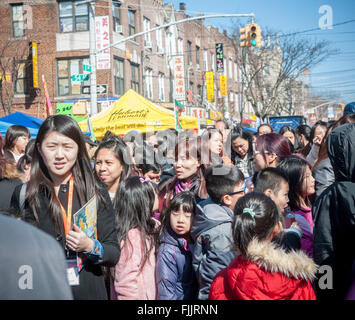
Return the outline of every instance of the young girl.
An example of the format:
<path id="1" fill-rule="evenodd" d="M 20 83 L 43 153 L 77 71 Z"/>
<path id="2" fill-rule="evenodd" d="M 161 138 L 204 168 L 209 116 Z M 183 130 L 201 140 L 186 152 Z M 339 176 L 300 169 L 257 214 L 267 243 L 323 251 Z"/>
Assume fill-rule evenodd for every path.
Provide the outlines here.
<path id="1" fill-rule="evenodd" d="M 315 277 L 316 267 L 312 259 L 302 252 L 291 251 L 287 253 L 270 241 L 281 231 L 281 213 L 274 202 L 267 196 L 261 193 L 251 192 L 243 197 L 237 202 L 234 212 L 235 216 L 232 227 L 234 243 L 239 254 L 228 266 L 217 274 L 211 286 L 209 296 L 209 300 L 315 300 L 316 297 L 310 282 Z"/>
<path id="2" fill-rule="evenodd" d="M 301 228 L 303 233 L 301 240 L 301 249 L 307 253 L 309 257 L 313 257 L 313 222 L 311 204 L 307 197 L 315 193 L 315 179 L 313 178 L 310 166 L 307 161 L 299 157 L 292 156 L 280 162 L 278 166 L 289 179 L 289 206 L 293 213 L 295 220 Z"/>
<path id="3" fill-rule="evenodd" d="M 115 215 L 118 241 L 121 249 L 121 253 L 119 261 L 113 271 L 114 275 L 111 281 L 111 299 L 116 300 L 156 300 L 155 267 L 155 251 L 157 239 L 157 225 L 160 223 L 152 217 L 152 213 L 157 203 L 157 197 L 149 180 L 135 176 L 128 178 L 120 183 L 116 195 L 114 202 Z"/>
<path id="4" fill-rule="evenodd" d="M 192 300 L 197 298 L 197 280 L 192 265 L 192 242 L 190 236 L 190 231 L 193 218 L 195 214 L 195 205 L 194 194 L 189 191 L 185 191 L 176 195 L 171 202 L 169 209 L 165 210 L 163 217 L 160 240 L 160 245 L 157 257 L 156 276 L 158 295 L 158 300 Z"/>

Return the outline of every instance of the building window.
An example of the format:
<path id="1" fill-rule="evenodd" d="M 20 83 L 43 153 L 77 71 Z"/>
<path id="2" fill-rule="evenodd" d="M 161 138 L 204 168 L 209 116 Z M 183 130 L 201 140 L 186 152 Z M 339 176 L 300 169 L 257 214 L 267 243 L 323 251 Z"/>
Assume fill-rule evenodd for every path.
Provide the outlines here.
<path id="1" fill-rule="evenodd" d="M 228 78 L 231 79 L 233 78 L 233 63 L 231 59 L 229 59 L 228 64 Z"/>
<path id="2" fill-rule="evenodd" d="M 60 32 L 64 33 L 66 32 L 70 32 L 89 31 L 89 15 L 88 4 L 76 4 L 81 0 L 75 0 L 71 1 L 67 1 L 59 2 L 59 16 Z"/>
<path id="3" fill-rule="evenodd" d="M 187 41 L 187 45 L 188 57 L 188 65 L 192 64 L 192 43 L 189 41 Z"/>
<path id="4" fill-rule="evenodd" d="M 159 85 L 159 100 L 161 101 L 165 101 L 165 97 L 164 82 L 164 75 L 163 73 L 159 73 L 158 79 Z"/>
<path id="5" fill-rule="evenodd" d="M 147 98 L 152 99 L 153 99 L 153 70 L 149 68 L 147 68 L 145 72 L 145 89 Z"/>
<path id="6" fill-rule="evenodd" d="M 124 60 L 114 57 L 114 79 L 115 91 L 116 95 L 123 95 L 125 91 L 124 84 Z"/>
<path id="7" fill-rule="evenodd" d="M 196 68 L 199 69 L 200 69 L 200 47 L 198 46 L 196 46 Z"/>
<path id="8" fill-rule="evenodd" d="M 163 50 L 163 46 L 162 33 L 162 29 L 158 29 L 157 31 L 156 29 L 156 36 L 157 50 L 158 52 L 162 52 Z M 156 27 L 159 27 L 157 24 Z"/>
<path id="9" fill-rule="evenodd" d="M 24 36 L 24 20 L 23 5 L 21 4 L 15 4 L 11 5 L 12 25 L 13 38 L 14 37 L 20 37 Z"/>
<path id="10" fill-rule="evenodd" d="M 203 86 L 201 85 L 197 85 L 198 99 L 198 103 L 201 104 L 202 104 L 203 100 Z"/>
<path id="11" fill-rule="evenodd" d="M 131 88 L 137 92 L 139 93 L 139 65 L 138 65 L 131 63 Z"/>
<path id="12" fill-rule="evenodd" d="M 150 24 L 150 20 L 148 18 L 144 17 L 143 18 L 143 31 L 147 31 L 151 29 Z M 150 32 L 145 34 L 144 35 L 144 39 L 146 44 L 149 43 L 151 43 L 151 34 Z"/>
<path id="13" fill-rule="evenodd" d="M 27 94 L 28 92 L 28 86 L 27 81 L 28 83 L 26 68 L 26 62 L 22 61 L 19 61 L 17 65 L 17 74 L 15 88 L 15 94 Z"/>
<path id="14" fill-rule="evenodd" d="M 183 54 L 183 40 L 182 38 L 178 38 L 178 52 L 179 54 Z"/>
<path id="15" fill-rule="evenodd" d="M 214 53 L 210 53 L 211 70 L 214 71 L 215 71 L 215 58 Z"/>
<path id="16" fill-rule="evenodd" d="M 165 38 L 166 45 L 167 55 L 172 55 L 173 53 L 173 34 L 171 32 L 167 32 Z"/>
<path id="17" fill-rule="evenodd" d="M 234 62 L 234 81 L 237 82 L 238 82 L 238 69 L 237 62 Z"/>
<path id="18" fill-rule="evenodd" d="M 136 32 L 136 11 L 132 9 L 130 9 L 128 10 L 129 30 L 129 35 L 134 35 Z"/>
<path id="19" fill-rule="evenodd" d="M 112 6 L 113 24 L 113 29 L 115 32 L 119 32 L 118 31 L 119 26 L 121 26 L 121 3 L 116 0 L 115 2 L 115 0 L 112 2 Z"/>
<path id="20" fill-rule="evenodd" d="M 90 80 L 83 81 L 79 81 L 74 77 L 77 75 L 86 74 L 83 70 L 83 65 L 89 65 L 89 58 L 75 58 L 71 59 L 57 59 L 57 74 L 58 96 L 78 95 L 82 94 L 81 93 L 82 86 L 90 86 Z"/>
<path id="21" fill-rule="evenodd" d="M 203 53 L 203 59 L 204 67 L 204 71 L 208 71 L 208 54 L 207 50 L 204 50 Z"/>

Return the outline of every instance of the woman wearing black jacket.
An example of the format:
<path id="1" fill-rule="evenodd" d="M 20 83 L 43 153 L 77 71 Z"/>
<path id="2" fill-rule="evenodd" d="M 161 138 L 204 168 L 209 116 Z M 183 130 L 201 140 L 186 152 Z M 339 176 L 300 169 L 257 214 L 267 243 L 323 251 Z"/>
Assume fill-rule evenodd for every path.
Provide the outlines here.
<path id="1" fill-rule="evenodd" d="M 117 263 L 120 253 L 114 228 L 114 214 L 112 205 L 106 188 L 95 180 L 79 125 L 71 117 L 63 115 L 55 115 L 47 118 L 39 129 L 33 156 L 30 179 L 27 183 L 24 212 L 25 221 L 32 223 L 51 235 L 61 244 L 66 255 L 67 261 L 71 260 L 72 262 L 68 269 L 74 299 L 107 299 L 107 295 L 101 266 L 113 266 Z M 97 239 L 90 238 L 76 226 L 73 223 L 73 215 L 95 195 L 97 200 Z M 12 206 L 20 212 L 20 197 L 21 187 L 19 186 L 15 189 L 12 199 Z M 76 271 L 80 273 L 76 277 Z M 81 260 L 82 264 L 76 262 Z"/>

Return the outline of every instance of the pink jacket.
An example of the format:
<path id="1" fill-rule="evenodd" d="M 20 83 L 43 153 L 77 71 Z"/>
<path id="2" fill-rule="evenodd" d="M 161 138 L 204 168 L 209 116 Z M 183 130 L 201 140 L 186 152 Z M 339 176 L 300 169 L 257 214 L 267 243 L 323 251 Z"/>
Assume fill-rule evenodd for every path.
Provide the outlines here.
<path id="1" fill-rule="evenodd" d="M 295 219 L 298 224 L 302 230 L 303 234 L 302 238 L 301 239 L 301 248 L 309 257 L 313 258 L 313 221 L 311 208 L 302 208 L 302 210 L 296 211 L 294 211 Z"/>
<path id="2" fill-rule="evenodd" d="M 111 282 L 111 300 L 156 300 L 155 262 L 156 262 L 154 249 L 150 252 L 151 253 L 140 273 L 140 267 L 143 257 L 144 249 L 143 251 L 142 239 L 140 230 L 135 228 L 130 230 L 128 233 L 128 238 L 132 245 L 127 240 L 124 246 L 121 245 L 121 253 L 119 261 L 115 267 L 115 275 L 113 283 Z M 150 241 L 147 239 L 147 247 L 150 248 Z"/>

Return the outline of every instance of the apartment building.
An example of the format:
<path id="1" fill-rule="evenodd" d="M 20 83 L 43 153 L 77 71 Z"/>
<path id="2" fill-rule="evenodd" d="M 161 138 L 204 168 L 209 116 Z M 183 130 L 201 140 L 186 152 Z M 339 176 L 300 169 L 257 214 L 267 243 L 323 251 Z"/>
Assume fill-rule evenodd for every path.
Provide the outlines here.
<path id="1" fill-rule="evenodd" d="M 240 76 L 231 39 L 226 32 L 205 24 L 204 20 L 196 20 L 156 30 L 150 33 L 120 43 L 98 54 L 96 61 L 96 80 L 98 88 L 98 112 L 110 105 L 131 88 L 149 99 L 166 107 L 172 108 L 174 96 L 174 57 L 181 55 L 185 64 L 184 83 L 185 91 L 183 103 L 186 107 L 186 114 L 208 119 L 211 114 L 208 110 L 238 112 L 240 97 Z M 54 107 L 69 105 L 79 100 L 90 101 L 90 79 L 84 76 L 90 73 L 90 14 L 90 5 L 82 0 L 5 0 L 0 3 L 1 32 L 0 37 L 1 63 L 0 67 L 1 97 L 5 98 L 9 97 L 7 107 L 11 105 L 11 112 L 20 111 L 36 116 L 45 117 L 45 94 L 41 76 L 44 75 L 48 93 Z M 106 45 L 114 44 L 132 35 L 172 22 L 187 18 L 186 5 L 182 2 L 177 9 L 170 3 L 164 4 L 162 0 L 107 0 L 95 2 L 95 27 L 96 49 L 102 49 Z M 216 43 L 223 43 L 224 53 L 224 73 L 227 77 L 228 96 L 221 97 L 219 78 L 216 65 Z M 207 101 L 206 90 L 206 71 L 214 71 L 215 101 Z M 33 50 L 32 46 L 36 46 L 36 64 L 34 68 Z M 3 106 L 0 116 L 6 111 Z M 76 76 L 83 75 L 82 79 Z"/>

